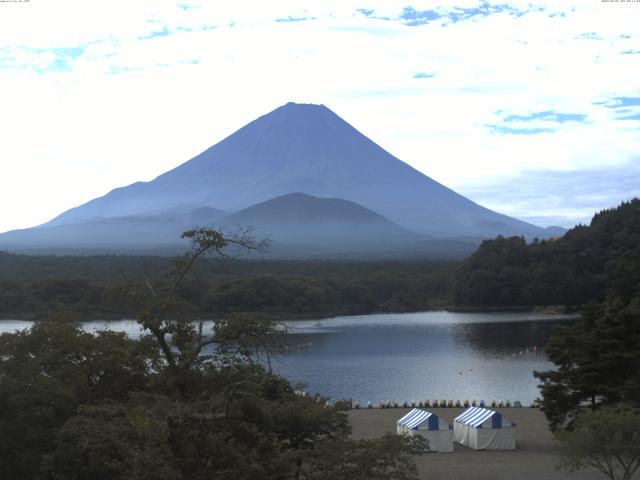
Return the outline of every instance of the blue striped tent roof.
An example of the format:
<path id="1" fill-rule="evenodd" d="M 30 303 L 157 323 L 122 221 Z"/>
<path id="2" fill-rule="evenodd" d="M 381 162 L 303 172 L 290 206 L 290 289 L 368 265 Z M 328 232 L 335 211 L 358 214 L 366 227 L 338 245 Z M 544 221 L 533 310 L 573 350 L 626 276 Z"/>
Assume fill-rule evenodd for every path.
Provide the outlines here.
<path id="1" fill-rule="evenodd" d="M 501 416 L 499 413 L 492 410 L 479 407 L 471 407 L 463 412 L 460 416 L 455 417 L 454 421 L 473 427 L 478 427 L 483 424 L 486 420 L 495 415 L 497 415 L 501 420 Z M 496 428 L 498 422 L 492 422 L 496 424 Z"/>
<path id="2" fill-rule="evenodd" d="M 434 415 L 433 413 L 419 409 L 414 408 L 408 413 L 397 421 L 398 424 L 403 425 L 410 429 L 417 428 L 422 422 L 426 420 L 430 417 Z"/>

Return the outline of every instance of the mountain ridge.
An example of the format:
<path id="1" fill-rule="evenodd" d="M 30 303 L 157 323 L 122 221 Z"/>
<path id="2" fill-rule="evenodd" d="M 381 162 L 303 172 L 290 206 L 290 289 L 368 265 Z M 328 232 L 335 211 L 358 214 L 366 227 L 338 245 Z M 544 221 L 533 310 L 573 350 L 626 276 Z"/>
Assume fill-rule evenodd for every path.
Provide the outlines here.
<path id="1" fill-rule="evenodd" d="M 0 247 L 44 249 L 49 248 L 116 248 L 177 245 L 180 232 L 194 226 L 220 221 L 222 226 L 255 225 L 259 234 L 275 238 L 279 255 L 324 255 L 342 251 L 345 255 L 386 249 L 393 256 L 400 248 L 421 256 L 431 248 L 443 253 L 449 240 L 455 239 L 458 254 L 468 250 L 467 246 L 499 235 L 547 238 L 558 236 L 558 228 L 545 229 L 486 209 L 425 175 L 392 155 L 323 105 L 288 103 L 256 119 L 193 158 L 147 182 L 138 182 L 119 188 L 63 213 L 46 223 L 34 228 L 0 234 Z"/>
<path id="2" fill-rule="evenodd" d="M 399 226 L 385 217 L 354 202 L 342 199 L 317 197 L 299 192 L 277 197 L 257 204 L 223 218 L 219 223 L 223 226 L 252 226 L 257 236 L 267 236 L 285 243 L 297 242 L 302 244 L 336 248 L 348 251 L 354 248 L 362 249 L 388 246 L 389 242 L 407 243 L 424 239 L 425 237 Z"/>
<path id="3" fill-rule="evenodd" d="M 61 214 L 47 224 L 52 225 L 84 220 L 96 216 L 142 215 L 153 210 L 173 208 L 180 204 L 211 206 L 229 211 L 236 211 L 278 196 L 294 192 L 303 192 L 313 196 L 339 198 L 355 202 L 386 217 L 407 229 L 440 237 L 469 236 L 488 238 L 498 235 L 548 236 L 544 229 L 489 210 L 456 193 L 393 156 L 323 105 L 289 103 L 258 118 L 190 160 L 148 182 L 139 182 L 115 189 L 107 194 Z"/>
<path id="4" fill-rule="evenodd" d="M 460 258 L 472 252 L 480 241 L 474 240 L 450 240 L 442 241 L 406 230 L 382 216 L 356 203 L 341 199 L 316 197 L 301 193 L 293 193 L 271 199 L 226 216 L 219 210 L 205 207 L 183 214 L 97 218 L 78 223 L 72 223 L 15 231 L 0 236 L 0 246 L 24 253 L 48 254 L 92 254 L 109 252 L 147 254 L 175 254 L 184 251 L 188 243 L 180 238 L 182 231 L 196 227 L 212 227 L 231 234 L 239 228 L 245 230 L 250 229 L 257 239 L 267 238 L 272 241 L 268 252 L 259 256 L 277 259 L 366 258 Z"/>

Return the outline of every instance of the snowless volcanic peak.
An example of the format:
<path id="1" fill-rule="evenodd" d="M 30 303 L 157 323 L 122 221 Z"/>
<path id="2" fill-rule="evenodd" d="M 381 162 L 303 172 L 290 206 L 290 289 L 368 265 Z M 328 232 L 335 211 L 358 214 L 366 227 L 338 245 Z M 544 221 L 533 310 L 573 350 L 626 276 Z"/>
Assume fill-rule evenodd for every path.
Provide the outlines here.
<path id="1" fill-rule="evenodd" d="M 357 203 L 409 230 L 440 237 L 493 237 L 499 234 L 546 237 L 544 229 L 486 209 L 433 180 L 390 154 L 323 105 L 287 103 L 241 128 L 236 132 L 187 162 L 149 182 L 141 182 L 113 190 L 108 194 L 64 213 L 52 221 L 49 225 L 81 222 L 98 216 L 102 218 L 155 214 L 174 210 L 184 204 L 193 208 L 209 207 L 232 212 L 290 193 L 299 192 L 319 197 L 343 199 Z"/>

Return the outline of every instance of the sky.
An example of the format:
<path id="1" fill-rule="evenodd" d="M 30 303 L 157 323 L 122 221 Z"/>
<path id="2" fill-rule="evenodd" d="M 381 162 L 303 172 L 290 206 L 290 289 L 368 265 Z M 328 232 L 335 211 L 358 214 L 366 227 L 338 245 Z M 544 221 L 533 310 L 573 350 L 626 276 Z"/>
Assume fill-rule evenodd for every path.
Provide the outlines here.
<path id="1" fill-rule="evenodd" d="M 68 209 L 137 181 L 148 181 L 186 161 L 254 119 L 290 101 L 324 104 L 395 156 L 434 179 L 488 208 L 543 226 L 588 223 L 593 213 L 640 195 L 640 1 L 573 0 L 510 1 L 354 0 L 223 1 L 115 0 L 0 0 L 0 232 L 40 224 Z"/>

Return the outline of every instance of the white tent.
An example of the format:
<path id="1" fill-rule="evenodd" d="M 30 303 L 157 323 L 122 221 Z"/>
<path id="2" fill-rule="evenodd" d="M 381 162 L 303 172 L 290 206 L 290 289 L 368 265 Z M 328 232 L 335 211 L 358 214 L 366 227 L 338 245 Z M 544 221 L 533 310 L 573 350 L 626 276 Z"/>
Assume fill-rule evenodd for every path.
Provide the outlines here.
<path id="1" fill-rule="evenodd" d="M 419 435 L 428 440 L 430 450 L 440 452 L 453 452 L 453 432 L 452 428 L 448 423 L 441 420 L 434 413 L 419 409 L 413 409 L 397 421 L 397 434 Z"/>
<path id="2" fill-rule="evenodd" d="M 498 412 L 480 407 L 471 407 L 458 416 L 454 418 L 454 422 L 453 437 L 455 441 L 461 444 L 477 450 L 488 449 L 515 449 L 516 445 L 516 425 L 508 421 Z"/>

